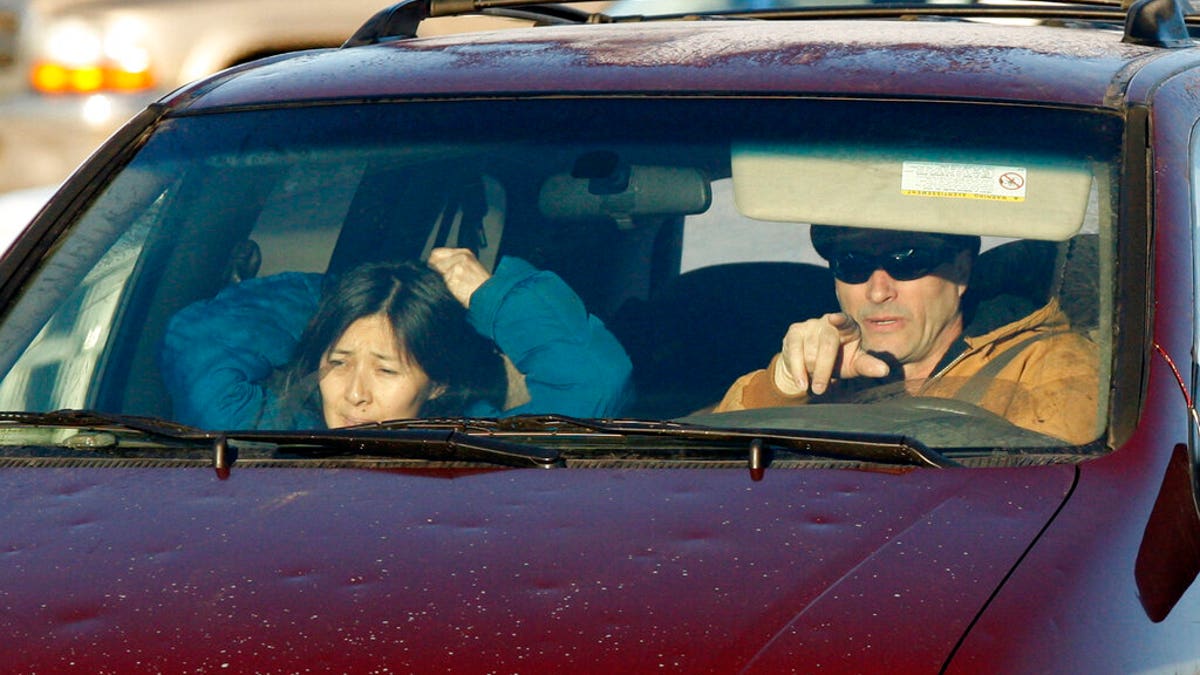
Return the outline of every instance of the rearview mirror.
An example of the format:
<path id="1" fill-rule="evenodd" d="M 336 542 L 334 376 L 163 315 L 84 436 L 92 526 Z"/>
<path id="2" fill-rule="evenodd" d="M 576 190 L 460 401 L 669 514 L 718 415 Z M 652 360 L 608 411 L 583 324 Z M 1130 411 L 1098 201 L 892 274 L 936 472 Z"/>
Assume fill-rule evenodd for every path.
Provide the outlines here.
<path id="1" fill-rule="evenodd" d="M 549 219 L 580 220 L 609 216 L 622 227 L 631 227 L 634 219 L 641 217 L 697 214 L 706 211 L 711 203 L 711 186 L 706 176 L 698 170 L 682 167 L 632 165 L 627 167 L 627 174 L 623 173 L 620 182 L 606 181 L 598 185 L 598 178 L 563 174 L 551 176 L 543 185 L 539 197 L 539 209 Z"/>

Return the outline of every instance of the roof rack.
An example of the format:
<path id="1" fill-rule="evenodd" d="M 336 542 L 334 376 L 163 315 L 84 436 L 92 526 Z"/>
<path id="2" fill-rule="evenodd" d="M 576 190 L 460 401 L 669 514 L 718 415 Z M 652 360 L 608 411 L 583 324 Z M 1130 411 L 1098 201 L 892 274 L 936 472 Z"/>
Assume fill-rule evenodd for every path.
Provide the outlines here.
<path id="1" fill-rule="evenodd" d="M 1045 18 L 1077 15 L 1116 23 L 1124 15 L 1125 29 L 1123 41 L 1127 43 L 1173 49 L 1195 46 L 1187 25 L 1189 18 L 1195 23 L 1197 16 L 1187 16 L 1189 0 L 1134 0 L 1123 10 L 1121 0 L 1064 0 L 1027 6 L 1019 4 L 991 5 L 975 2 L 959 7 L 919 0 L 915 3 L 901 1 L 858 7 L 814 7 L 802 9 L 753 10 L 720 14 L 727 16 L 810 19 L 934 14 L 960 16 L 1011 16 L 1019 14 Z M 605 23 L 646 20 L 641 16 L 615 17 L 568 7 L 566 3 L 588 0 L 564 0 L 556 5 L 540 0 L 402 0 L 371 17 L 342 47 L 354 47 L 417 37 L 417 30 L 422 21 L 428 18 L 478 14 L 524 19 L 539 25 L 559 24 Z M 1047 6 L 1055 4 L 1079 6 L 1072 13 Z M 702 18 L 697 15 L 662 15 L 656 19 Z"/>
<path id="2" fill-rule="evenodd" d="M 470 14 L 482 14 L 531 20 L 537 24 L 570 24 L 611 22 L 610 18 L 602 14 L 592 13 L 558 4 L 547 4 L 533 0 L 403 0 L 377 13 L 365 23 L 342 46 L 353 47 L 379 43 L 385 41 L 413 38 L 417 36 L 417 29 L 422 21 L 429 18 Z"/>

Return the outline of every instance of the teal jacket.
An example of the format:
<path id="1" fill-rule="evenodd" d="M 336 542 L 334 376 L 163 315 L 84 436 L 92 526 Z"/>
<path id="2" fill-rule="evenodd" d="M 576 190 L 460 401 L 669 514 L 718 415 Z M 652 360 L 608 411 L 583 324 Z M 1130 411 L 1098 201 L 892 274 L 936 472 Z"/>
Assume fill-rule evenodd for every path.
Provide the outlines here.
<path id="1" fill-rule="evenodd" d="M 227 287 L 214 297 L 185 307 L 170 320 L 163 342 L 160 363 L 177 422 L 210 429 L 323 428 L 321 410 L 282 411 L 279 398 L 269 385 L 272 374 L 291 360 L 307 323 L 315 313 L 321 296 L 321 274 L 284 273 Z M 473 328 L 493 341 L 524 375 L 531 400 L 517 407 L 503 411 L 482 400 L 471 404 L 461 414 L 471 417 L 498 417 L 525 414 L 559 414 L 583 417 L 618 417 L 631 400 L 631 362 L 621 345 L 598 318 L 589 314 L 578 296 L 554 273 L 538 270 L 519 258 L 504 257 L 490 279 L 474 292 L 467 315 Z"/>

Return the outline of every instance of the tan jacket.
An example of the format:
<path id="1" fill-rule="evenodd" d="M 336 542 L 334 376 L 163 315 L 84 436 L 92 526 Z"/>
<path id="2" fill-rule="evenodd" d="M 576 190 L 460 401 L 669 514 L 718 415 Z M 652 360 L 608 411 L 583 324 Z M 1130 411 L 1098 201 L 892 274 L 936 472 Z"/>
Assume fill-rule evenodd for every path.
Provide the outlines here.
<path id="1" fill-rule="evenodd" d="M 1077 444 L 1094 441 L 1102 430 L 1102 411 L 1098 411 L 1099 389 L 1099 349 L 1095 343 L 1077 332 L 1070 332 L 1069 320 L 1053 299 L 1049 304 L 1021 319 L 980 336 L 965 339 L 969 348 L 951 363 L 915 389 L 914 395 L 953 399 L 987 364 L 1014 347 L 1024 347 L 992 377 L 985 382 L 976 403 L 1020 426 Z M 807 403 L 807 395 L 788 396 L 779 391 L 772 380 L 777 354 L 767 369 L 751 372 L 734 382 L 714 411 L 719 412 L 756 408 L 795 405 Z M 1031 343 L 1025 343 L 1026 338 L 1045 336 Z"/>

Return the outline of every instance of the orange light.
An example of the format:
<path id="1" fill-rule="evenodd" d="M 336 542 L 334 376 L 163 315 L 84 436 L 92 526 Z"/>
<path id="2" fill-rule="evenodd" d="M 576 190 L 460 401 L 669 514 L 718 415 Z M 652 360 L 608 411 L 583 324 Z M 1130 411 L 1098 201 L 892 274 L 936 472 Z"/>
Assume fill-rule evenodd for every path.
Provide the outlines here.
<path id="1" fill-rule="evenodd" d="M 99 91 L 103 85 L 104 79 L 102 70 L 98 67 L 84 67 L 84 68 L 69 69 L 69 87 L 71 91 L 81 93 L 91 93 Z"/>
<path id="2" fill-rule="evenodd" d="M 52 63 L 40 63 L 35 65 L 31 73 L 31 84 L 36 90 L 48 93 L 59 93 L 67 90 L 69 76 L 66 68 L 58 64 Z"/>
<path id="3" fill-rule="evenodd" d="M 38 91 L 45 93 L 76 93 L 83 94 L 103 91 L 124 92 L 133 92 L 148 89 L 155 85 L 152 73 L 147 70 L 141 71 L 129 71 L 118 68 L 93 66 L 69 68 L 58 63 L 43 62 L 35 65 L 30 75 L 31 85 Z"/>
<path id="4" fill-rule="evenodd" d="M 132 71 L 115 68 L 107 68 L 104 73 L 105 88 L 113 91 L 124 92 L 138 91 L 151 88 L 154 84 L 154 78 L 148 70 Z"/>

